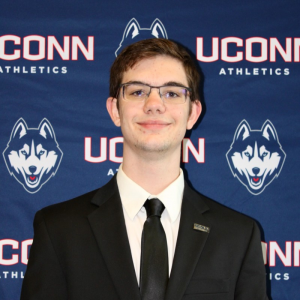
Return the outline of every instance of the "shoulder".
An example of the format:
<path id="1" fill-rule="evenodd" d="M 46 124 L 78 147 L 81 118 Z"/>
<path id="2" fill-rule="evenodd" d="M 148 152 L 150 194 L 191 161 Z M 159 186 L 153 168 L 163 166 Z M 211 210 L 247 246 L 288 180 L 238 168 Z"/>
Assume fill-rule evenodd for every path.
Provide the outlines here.
<path id="1" fill-rule="evenodd" d="M 246 253 L 248 247 L 256 249 L 257 253 L 261 253 L 261 231 L 255 220 L 250 217 L 225 206 L 195 191 L 188 187 L 191 190 L 188 192 L 189 198 L 196 210 L 202 209 L 201 213 L 203 224 L 210 228 L 209 238 L 211 242 L 225 249 L 229 244 L 232 249 L 239 249 L 239 253 Z"/>
<path id="2" fill-rule="evenodd" d="M 186 193 L 188 197 L 197 208 L 202 210 L 204 216 L 208 220 L 216 227 L 231 231 L 238 232 L 243 232 L 248 231 L 249 233 L 253 231 L 257 226 L 256 221 L 250 217 L 240 212 L 236 211 L 221 204 L 216 201 L 209 198 L 194 190 L 190 187 L 186 185 Z"/>
<path id="3" fill-rule="evenodd" d="M 106 184 L 98 189 L 92 191 L 69 200 L 48 206 L 42 209 L 36 213 L 34 224 L 37 225 L 41 222 L 45 222 L 46 224 L 67 223 L 73 223 L 78 222 L 81 220 L 86 220 L 88 215 L 96 209 L 104 202 L 108 199 L 113 191 L 115 191 L 116 184 L 115 183 L 115 177 Z"/>

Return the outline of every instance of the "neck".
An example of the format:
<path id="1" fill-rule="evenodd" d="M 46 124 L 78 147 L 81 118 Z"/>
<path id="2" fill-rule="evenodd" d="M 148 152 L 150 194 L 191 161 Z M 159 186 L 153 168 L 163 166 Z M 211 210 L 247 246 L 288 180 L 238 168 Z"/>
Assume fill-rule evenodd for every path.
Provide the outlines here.
<path id="1" fill-rule="evenodd" d="M 124 148 L 122 168 L 125 174 L 131 179 L 145 190 L 151 194 L 156 195 L 161 192 L 175 180 L 179 176 L 180 172 L 180 148 L 176 153 L 165 155 L 160 154 L 158 158 L 153 155 L 131 156 Z"/>

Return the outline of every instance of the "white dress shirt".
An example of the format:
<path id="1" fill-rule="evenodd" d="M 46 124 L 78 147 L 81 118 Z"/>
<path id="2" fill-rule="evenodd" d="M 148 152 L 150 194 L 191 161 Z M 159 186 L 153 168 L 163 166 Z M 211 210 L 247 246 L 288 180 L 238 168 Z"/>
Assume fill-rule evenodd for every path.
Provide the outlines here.
<path id="1" fill-rule="evenodd" d="M 139 285 L 140 273 L 141 241 L 143 226 L 147 216 L 144 206 L 145 200 L 153 198 L 157 198 L 164 204 L 165 208 L 162 214 L 161 221 L 166 235 L 168 250 L 169 274 L 170 276 L 174 256 L 179 227 L 181 207 L 184 187 L 184 179 L 182 170 L 180 168 L 180 173 L 177 179 L 158 195 L 153 195 L 146 191 L 127 176 L 122 169 L 122 164 L 119 168 L 117 175 L 117 182 L 122 203 L 125 221 L 133 262 L 138 283 Z"/>

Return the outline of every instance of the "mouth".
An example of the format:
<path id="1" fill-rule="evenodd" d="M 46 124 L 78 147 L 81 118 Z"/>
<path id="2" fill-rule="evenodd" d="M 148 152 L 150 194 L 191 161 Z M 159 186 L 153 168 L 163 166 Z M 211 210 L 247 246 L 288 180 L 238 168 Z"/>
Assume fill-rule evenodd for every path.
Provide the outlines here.
<path id="1" fill-rule="evenodd" d="M 29 175 L 31 176 L 26 176 L 27 183 L 30 185 L 33 185 L 37 183 L 39 178 L 39 177 L 35 175 Z"/>
<path id="2" fill-rule="evenodd" d="M 259 185 L 261 181 L 261 177 L 252 177 L 251 180 L 254 185 Z"/>
<path id="3" fill-rule="evenodd" d="M 252 176 L 248 173 L 249 178 L 250 180 L 250 184 L 254 187 L 258 187 L 262 184 L 264 180 L 264 176 L 265 172 L 260 176 Z"/>
<path id="4" fill-rule="evenodd" d="M 143 128 L 151 130 L 158 130 L 163 129 L 169 126 L 172 123 L 164 122 L 166 121 L 152 120 L 147 120 L 149 121 L 145 121 L 137 122 L 137 124 Z"/>

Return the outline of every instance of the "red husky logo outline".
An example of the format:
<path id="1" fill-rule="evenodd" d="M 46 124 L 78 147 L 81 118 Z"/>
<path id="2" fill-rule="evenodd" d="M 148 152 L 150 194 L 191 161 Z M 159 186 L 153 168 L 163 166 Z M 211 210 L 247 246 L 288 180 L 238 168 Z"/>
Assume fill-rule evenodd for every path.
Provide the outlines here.
<path id="1" fill-rule="evenodd" d="M 10 138 L 6 148 L 3 152 L 3 157 L 10 175 L 15 177 L 15 178 L 24 188 L 28 192 L 32 194 L 38 192 L 41 188 L 49 179 L 55 175 L 59 167 L 63 154 L 57 142 L 53 128 L 49 121 L 45 117 L 40 123 L 38 128 L 29 128 L 23 118 L 20 118 L 15 124 L 12 130 Z"/>

